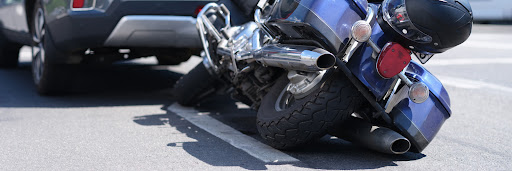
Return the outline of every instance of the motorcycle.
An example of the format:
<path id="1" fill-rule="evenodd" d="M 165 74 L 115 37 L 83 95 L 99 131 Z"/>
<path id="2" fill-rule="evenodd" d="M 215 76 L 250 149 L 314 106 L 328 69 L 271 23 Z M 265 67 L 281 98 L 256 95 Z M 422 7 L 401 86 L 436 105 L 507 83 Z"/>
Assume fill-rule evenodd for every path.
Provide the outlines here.
<path id="1" fill-rule="evenodd" d="M 434 55 L 413 51 L 394 41 L 392 34 L 384 32 L 378 20 L 382 20 L 382 11 L 378 3 L 370 3 L 365 0 L 259 0 L 251 20 L 244 20 L 243 11 L 239 9 L 230 1 L 206 4 L 197 17 L 197 26 L 204 48 L 203 61 L 176 83 L 174 93 L 179 103 L 186 106 L 194 105 L 206 97 L 216 92 L 223 92 L 257 110 L 257 124 L 258 132 L 267 144 L 277 149 L 292 149 L 305 144 L 328 133 L 349 141 L 384 153 L 401 154 L 409 151 L 421 153 L 434 138 L 443 124 L 451 115 L 449 95 L 439 80 L 417 62 L 411 59 L 411 54 L 415 54 L 423 65 Z"/>

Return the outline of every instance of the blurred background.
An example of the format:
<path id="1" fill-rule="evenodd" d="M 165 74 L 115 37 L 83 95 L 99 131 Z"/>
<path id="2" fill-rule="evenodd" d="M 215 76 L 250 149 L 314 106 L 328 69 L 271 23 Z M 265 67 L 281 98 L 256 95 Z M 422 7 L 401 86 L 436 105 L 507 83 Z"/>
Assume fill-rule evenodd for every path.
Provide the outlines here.
<path id="1" fill-rule="evenodd" d="M 474 13 L 474 20 L 480 23 L 511 23 L 512 19 L 512 1 L 508 0 L 469 0 L 470 3 L 472 7 L 472 9 Z"/>

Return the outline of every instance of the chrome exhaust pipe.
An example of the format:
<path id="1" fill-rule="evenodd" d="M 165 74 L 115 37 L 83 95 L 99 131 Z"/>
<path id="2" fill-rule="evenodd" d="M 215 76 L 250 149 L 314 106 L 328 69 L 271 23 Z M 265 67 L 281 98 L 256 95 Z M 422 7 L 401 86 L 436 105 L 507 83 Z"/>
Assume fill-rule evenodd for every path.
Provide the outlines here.
<path id="1" fill-rule="evenodd" d="M 410 141 L 398 133 L 390 129 L 383 127 L 374 126 L 360 119 L 350 118 L 340 128 L 337 132 L 331 133 L 338 137 L 373 150 L 385 153 L 392 154 L 401 154 L 405 153 L 410 149 L 411 145 Z"/>
<path id="2" fill-rule="evenodd" d="M 335 62 L 335 56 L 331 53 L 323 49 L 315 47 L 310 46 L 292 45 L 285 45 L 282 44 L 278 45 L 269 45 L 265 46 L 260 49 L 256 50 L 253 56 L 255 60 L 263 64 L 263 65 L 283 68 L 291 70 L 307 71 L 310 72 L 325 70 L 330 68 L 334 66 Z"/>

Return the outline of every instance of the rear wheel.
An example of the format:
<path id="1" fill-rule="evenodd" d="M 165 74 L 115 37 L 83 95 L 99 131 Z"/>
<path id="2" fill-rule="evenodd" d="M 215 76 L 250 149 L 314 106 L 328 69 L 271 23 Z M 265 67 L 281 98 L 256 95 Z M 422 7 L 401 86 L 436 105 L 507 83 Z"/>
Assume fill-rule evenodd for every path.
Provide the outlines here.
<path id="1" fill-rule="evenodd" d="M 64 77 L 70 73 L 66 70 L 65 72 L 62 67 L 52 62 L 51 58 L 55 58 L 63 55 L 55 47 L 51 38 L 48 33 L 45 20 L 43 9 L 38 1 L 35 5 L 33 22 L 31 26 L 33 43 L 32 48 L 32 71 L 33 79 L 37 89 L 38 93 L 45 95 L 49 95 L 57 93 L 62 91 L 67 88 L 63 83 L 68 82 L 70 81 L 69 77 Z"/>
<path id="2" fill-rule="evenodd" d="M 285 76 L 280 77 L 270 91 L 263 99 L 257 115 L 257 127 L 260 134 L 267 144 L 278 149 L 289 149 L 303 145 L 326 134 L 327 130 L 340 123 L 353 113 L 360 101 L 360 94 L 354 86 L 345 78 L 343 74 L 333 69 L 322 75 L 318 75 L 316 79 L 320 79 L 312 89 L 301 94 L 297 93 L 291 86 L 289 79 Z M 309 81 L 316 82 L 310 79 Z"/>

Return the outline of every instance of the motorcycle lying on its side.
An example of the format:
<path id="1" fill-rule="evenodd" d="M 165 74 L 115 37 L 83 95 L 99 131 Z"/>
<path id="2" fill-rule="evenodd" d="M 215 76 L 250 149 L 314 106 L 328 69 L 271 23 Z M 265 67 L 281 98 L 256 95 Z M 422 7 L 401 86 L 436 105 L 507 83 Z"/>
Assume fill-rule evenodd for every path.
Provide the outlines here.
<path id="1" fill-rule="evenodd" d="M 301 146 L 328 133 L 349 141 L 381 152 L 393 154 L 402 154 L 406 152 L 421 152 L 433 139 L 445 121 L 451 114 L 449 96 L 440 81 L 417 62 L 411 60 L 411 54 L 415 54 L 421 63 L 425 63 L 436 53 L 442 52 L 465 41 L 471 32 L 472 20 L 471 9 L 467 0 L 428 1 L 436 5 L 456 5 L 456 10 L 467 10 L 456 22 L 466 27 L 452 28 L 455 24 L 443 26 L 443 32 L 432 38 L 410 21 L 415 17 L 405 9 L 417 7 L 416 1 L 400 0 L 385 0 L 381 3 L 370 3 L 365 0 L 261 0 L 257 3 L 251 20 L 244 18 L 244 12 L 231 1 L 221 1 L 217 3 L 210 3 L 203 8 L 197 18 L 197 25 L 204 48 L 203 61 L 177 82 L 174 88 L 178 103 L 187 106 L 195 105 L 207 96 L 217 92 L 229 93 L 233 98 L 246 104 L 257 111 L 257 124 L 258 132 L 267 144 L 278 149 L 289 149 Z M 459 40 L 438 41 L 442 34 L 459 35 Z M 428 27 L 422 24 L 423 29 Z"/>

